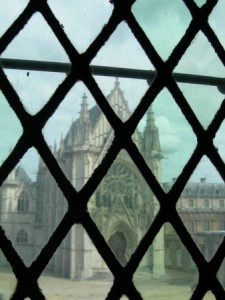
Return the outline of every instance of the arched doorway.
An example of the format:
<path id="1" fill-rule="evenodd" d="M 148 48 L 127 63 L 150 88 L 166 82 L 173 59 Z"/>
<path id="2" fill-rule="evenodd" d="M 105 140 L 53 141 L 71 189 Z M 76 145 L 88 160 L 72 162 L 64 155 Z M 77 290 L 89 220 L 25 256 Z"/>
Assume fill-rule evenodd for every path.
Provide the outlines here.
<path id="1" fill-rule="evenodd" d="M 120 264 L 124 266 L 126 263 L 125 252 L 126 254 L 127 243 L 126 239 L 123 233 L 119 231 L 117 231 L 112 235 L 111 235 L 108 241 L 108 243 L 112 251 L 116 257 Z"/>

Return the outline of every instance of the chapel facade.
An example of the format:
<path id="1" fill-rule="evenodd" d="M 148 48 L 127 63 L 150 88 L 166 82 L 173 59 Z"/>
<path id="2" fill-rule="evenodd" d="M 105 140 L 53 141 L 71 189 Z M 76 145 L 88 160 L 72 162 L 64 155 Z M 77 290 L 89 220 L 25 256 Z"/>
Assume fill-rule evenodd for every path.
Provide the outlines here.
<path id="1" fill-rule="evenodd" d="M 108 172 L 89 201 L 88 206 L 89 212 L 115 256 L 121 264 L 125 265 L 147 231 L 159 208 L 159 204 L 142 176 L 126 151 L 122 150 L 118 155 Z M 61 220 L 67 209 L 67 202 L 42 160 L 40 160 L 36 180 L 32 182 L 20 166 L 11 173 L 0 189 L 1 223 L 6 232 L 9 236 L 25 263 L 29 265 L 42 249 Z M 114 133 L 106 118 L 99 108 L 95 106 L 89 109 L 87 96 L 83 95 L 80 113 L 78 119 L 73 121 L 69 130 L 65 137 L 61 139 L 59 147 L 53 147 L 53 153 L 64 173 L 78 191 L 82 188 L 91 176 L 96 167 L 100 164 L 110 146 L 113 141 Z M 107 272 L 107 268 L 82 226 L 78 224 L 73 226 L 49 263 L 47 268 L 56 275 L 73 279 L 86 279 L 102 273 Z M 161 182 L 161 162 L 162 156 L 157 128 L 155 125 L 153 112 L 150 107 L 147 113 L 146 122 L 143 132 L 136 130 L 133 136 L 133 140 L 158 181 Z M 161 229 L 141 263 L 142 267 L 151 271 L 154 276 L 158 277 L 165 274 L 164 251 L 164 229 Z M 120 82 L 116 80 L 115 85 L 107 99 L 118 116 L 124 121 L 130 117 L 131 113 L 120 87 Z M 6 264 L 4 256 L 0 254 L 0 264 Z"/>

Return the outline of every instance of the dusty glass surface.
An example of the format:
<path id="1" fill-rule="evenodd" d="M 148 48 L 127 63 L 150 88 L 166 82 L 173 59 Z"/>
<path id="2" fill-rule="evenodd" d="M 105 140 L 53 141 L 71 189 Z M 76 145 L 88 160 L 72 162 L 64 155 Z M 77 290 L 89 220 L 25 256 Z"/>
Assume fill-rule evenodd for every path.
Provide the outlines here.
<path id="1" fill-rule="evenodd" d="M 0 36 L 2 36 L 8 28 L 13 22 L 19 16 L 21 12 L 26 6 L 28 4 L 28 0 L 16 1 L 15 1 L 13 5 L 13 10 L 11 5 L 12 5 L 11 1 L 3 0 L 1 0 L 0 3 L 1 8 L 0 15 L 1 23 L 0 32 Z"/>
<path id="2" fill-rule="evenodd" d="M 34 71 L 7 70 L 5 72 L 8 78 L 16 91 L 17 92 L 24 107 L 28 112 L 34 115 L 44 106 L 55 91 L 57 87 L 65 78 L 65 74 L 59 73 L 53 73 L 43 72 L 40 77 L 40 72 Z"/>
<path id="3" fill-rule="evenodd" d="M 177 188 L 177 178 L 188 181 L 176 205 L 176 209 L 191 237 L 205 257 L 206 261 L 210 261 L 220 245 L 224 236 L 225 224 L 225 185 L 222 178 L 225 158 L 223 115 L 216 122 L 215 138 L 212 142 L 218 150 L 210 147 L 205 154 L 195 147 L 201 142 L 201 150 L 210 141 L 200 139 L 202 133 L 210 127 L 224 100 L 224 87 L 220 85 L 224 77 L 224 66 L 204 32 L 200 31 L 190 40 L 190 45 L 177 61 L 173 74 L 176 83 L 172 90 L 170 83 L 156 91 L 161 82 L 157 62 L 161 59 L 151 59 L 152 50 L 143 49 L 137 40 L 142 28 L 164 62 L 169 58 L 173 50 L 184 35 L 191 21 L 191 14 L 183 1 L 173 1 L 137 0 L 132 8 L 132 13 L 140 25 L 135 35 L 129 27 L 130 23 L 123 21 L 116 26 L 109 37 L 100 45 L 91 61 L 91 65 L 131 69 L 133 78 L 117 69 L 113 74 L 103 74 L 99 76 L 91 69 L 86 85 L 82 80 L 75 82 L 74 70 L 70 73 L 69 59 L 62 41 L 65 32 L 78 52 L 83 54 L 107 23 L 114 7 L 108 1 L 46 1 L 58 20 L 61 42 L 57 38 L 40 12 L 35 13 L 1 54 L 1 58 L 67 63 L 66 68 L 58 72 L 38 71 L 29 67 L 19 70 L 17 62 L 12 69 L 4 68 L 5 80 L 11 84 L 23 105 L 18 110 L 31 120 L 45 112 L 48 120 L 44 117 L 37 140 L 32 135 L 32 123 L 24 123 L 26 133 L 24 136 L 20 120 L 8 103 L 16 101 L 11 88 L 2 86 L 0 97 L 0 174 L 2 179 L 0 193 L 1 215 L 1 225 L 26 265 L 30 265 L 48 241 L 68 210 L 65 194 L 69 203 L 70 217 L 78 216 L 78 223 L 93 220 L 119 262 L 118 267 L 126 267 L 136 249 L 150 227 L 160 221 L 154 217 L 158 214 L 164 220 L 160 205 L 141 173 L 150 174 L 132 161 L 140 151 L 159 184 L 152 183 L 163 205 L 165 199 L 170 200 Z M 113 283 L 110 267 L 99 254 L 93 242 L 98 245 L 94 230 L 90 225 L 88 234 L 81 224 L 77 224 L 68 231 L 39 280 L 40 286 L 48 299 L 69 299 L 76 296 L 80 299 L 105 299 Z M 189 299 L 198 282 L 198 275 L 188 250 L 183 245 L 179 236 L 167 222 L 158 233 L 134 275 L 134 283 L 145 299 L 157 296 L 163 299 L 183 295 L 182 299 Z M 0 38 L 3 34 L 30 1 L 0 1 L 1 9 L 0 16 Z M 135 145 L 129 153 L 119 148 L 120 141 L 116 140 L 115 127 L 129 125 L 129 121 L 138 112 L 138 119 L 132 140 Z M 220 0 L 209 17 L 209 24 L 224 47 L 224 1 Z M 5 257 L 0 252 L 0 295 L 11 292 L 15 285 L 11 270 L 7 267 Z M 85 185 L 100 169 L 106 160 L 110 168 L 90 199 L 85 198 Z M 180 73 L 191 75 L 218 77 L 219 82 L 201 84 L 195 81 L 197 77 L 185 83 L 178 79 Z M 51 102 L 54 108 L 50 114 L 43 109 L 59 86 L 64 85 L 67 79 L 71 85 L 65 93 L 61 91 Z M 190 179 L 182 177 L 186 165 L 193 154 L 196 165 Z M 40 153 L 33 147 L 27 150 L 24 141 L 16 148 L 16 144 L 21 135 L 36 145 Z M 74 205 L 81 194 L 88 203 L 88 211 L 81 211 L 79 206 Z M 151 80 L 151 86 L 145 75 L 141 80 L 137 78 L 142 70 L 151 72 L 155 81 Z M 150 107 L 143 109 L 148 99 L 142 97 L 148 93 L 151 98 L 153 90 L 155 96 Z M 113 147 L 119 149 L 115 161 L 110 161 L 110 152 Z M 225 286 L 223 263 L 217 279 Z M 195 0 L 198 9 L 205 4 L 205 0 Z M 106 102 L 109 102 L 107 117 L 103 113 Z M 49 153 L 44 163 L 39 154 Z M 203 299 L 213 299 L 213 294 L 208 292 Z M 58 183 L 51 176 L 59 174 Z M 178 97 L 179 88 L 185 98 Z M 67 175 L 61 183 L 62 174 Z M 94 188 L 94 179 L 89 187 Z M 7 171 L 11 167 L 11 172 L 7 177 Z M 10 287 L 3 285 L 7 280 Z M 126 295 L 120 299 L 130 299 Z M 59 105 L 58 97 L 63 99 Z M 14 154 L 7 160 L 9 153 Z M 113 71 L 109 67 L 106 73 Z M 34 133 L 38 132 L 34 125 Z"/>
<path id="4" fill-rule="evenodd" d="M 46 21 L 43 16 L 39 13 L 35 13 L 32 17 L 14 39 L 3 53 L 2 57 L 14 58 L 32 60 L 56 61 L 63 62 L 68 62 L 68 58 L 63 48 L 55 35 L 52 30 L 48 25 Z M 10 12 L 6 15 L 10 17 Z M 25 2 L 23 1 L 16 1 L 19 2 Z M 51 46 L 51 48 L 48 47 Z"/>
<path id="5" fill-rule="evenodd" d="M 190 14 L 188 10 L 182 1 L 176 0 L 169 2 L 166 0 L 155 1 L 141 0 L 135 3 L 132 10 L 140 25 L 149 39 L 156 49 L 162 58 L 166 60 L 169 56 L 176 45 L 184 34 L 191 20 Z"/>
<path id="6" fill-rule="evenodd" d="M 72 0 L 66 1 L 66 5 L 62 5 L 61 0 L 49 0 L 49 5 L 55 15 L 58 19 L 62 28 L 63 28 L 68 36 L 79 52 L 84 52 L 93 41 L 100 32 L 107 22 L 112 12 L 112 5 L 107 1 L 95 0 L 94 2 L 91 0 L 86 0 L 82 1 L 82 3 L 78 0 Z"/>
<path id="7" fill-rule="evenodd" d="M 68 64 L 68 59 L 64 50 L 44 19 L 40 14 L 36 13 L 28 22 L 24 28 L 19 33 L 12 42 L 2 54 L 2 58 L 8 58 L 24 60 L 44 61 L 67 62 Z M 33 70 L 25 69 L 24 70 L 16 69 L 3 69 L 6 75 L 19 97 L 25 108 L 29 113 L 34 114 L 38 112 L 46 103 L 55 91 L 59 84 L 65 79 L 66 75 L 65 73 L 42 72 L 42 73 Z M 51 46 L 51 52 L 49 49 L 49 42 Z"/>
<path id="8" fill-rule="evenodd" d="M 207 76 L 214 77 L 224 78 L 225 74 L 224 66 L 216 54 L 210 43 L 207 39 L 203 33 L 199 32 L 195 37 L 191 44 L 188 48 L 184 55 L 175 69 L 175 72 L 188 74 L 201 75 Z M 189 84 L 179 83 L 179 87 L 199 120 L 204 128 L 207 128 L 211 122 L 220 106 L 224 98 L 224 94 L 220 92 L 217 85 L 209 85 Z"/>
<path id="9" fill-rule="evenodd" d="M 105 44 L 100 50 L 92 62 L 93 65 L 98 65 L 127 68 L 137 69 L 154 70 L 154 68 L 152 64 L 147 57 L 141 46 L 138 42 L 128 26 L 125 22 L 121 22 Z"/>

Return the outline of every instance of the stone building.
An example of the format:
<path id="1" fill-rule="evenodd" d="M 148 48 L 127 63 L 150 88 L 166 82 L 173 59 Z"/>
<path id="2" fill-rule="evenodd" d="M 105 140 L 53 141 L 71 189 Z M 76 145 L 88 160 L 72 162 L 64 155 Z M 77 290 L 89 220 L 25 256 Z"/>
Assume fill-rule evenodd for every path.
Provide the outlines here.
<path id="1" fill-rule="evenodd" d="M 88 206 L 90 214 L 120 263 L 124 266 L 149 227 L 151 222 L 159 208 L 158 202 L 126 151 L 122 150 L 119 154 L 103 180 L 90 200 Z M 36 181 L 32 182 L 21 167 L 12 172 L 1 188 L 1 196 L 0 200 L 1 210 L 0 216 L 3 227 L 11 239 L 26 264 L 30 264 L 47 241 L 67 210 L 67 203 L 50 174 L 44 163 L 40 159 Z M 77 190 L 81 189 L 90 177 L 103 158 L 114 138 L 113 130 L 101 110 L 96 106 L 88 109 L 88 98 L 84 95 L 81 104 L 80 116 L 72 124 L 66 136 L 61 141 L 59 147 L 52 150 L 66 176 Z M 74 279 L 90 278 L 96 274 L 106 272 L 106 267 L 81 225 L 74 225 L 49 263 L 48 269 L 57 275 Z M 159 181 L 161 180 L 161 161 L 162 157 L 157 129 L 154 122 L 153 111 L 149 109 L 146 119 L 146 125 L 142 133 L 137 130 L 133 136 L 133 139 L 147 163 Z M 162 229 L 141 264 L 142 266 L 150 269 L 154 276 L 160 276 L 165 273 L 164 264 L 164 233 Z M 128 119 L 131 114 L 117 79 L 114 88 L 107 98 L 110 104 L 123 121 Z M 0 256 L 1 264 L 5 263 L 4 256 Z"/>
<path id="2" fill-rule="evenodd" d="M 225 230 L 225 183 L 213 183 L 207 182 L 206 178 L 201 178 L 199 182 L 188 182 L 177 204 L 177 210 L 184 224 L 199 248 L 208 261 L 214 254 L 219 245 L 222 241 Z M 195 271 L 195 266 L 190 255 L 186 250 L 170 224 L 166 224 L 165 229 L 165 247 L 166 255 L 165 264 L 167 268 L 185 271 Z M 164 187 L 169 189 L 172 183 L 171 183 Z M 221 280 L 225 283 L 224 276 Z M 222 271 L 220 271 L 220 275 L 221 278 Z"/>

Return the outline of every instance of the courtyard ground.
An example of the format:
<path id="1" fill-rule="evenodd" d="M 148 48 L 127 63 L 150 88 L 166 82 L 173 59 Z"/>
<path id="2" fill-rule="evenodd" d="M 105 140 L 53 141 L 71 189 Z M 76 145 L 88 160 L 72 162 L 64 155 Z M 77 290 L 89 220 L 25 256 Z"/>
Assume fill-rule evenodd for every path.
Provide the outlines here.
<path id="1" fill-rule="evenodd" d="M 47 300 L 70 300 L 74 299 L 83 300 L 104 300 L 112 284 L 112 280 L 108 278 L 101 280 L 75 281 L 55 277 L 48 275 L 44 275 L 40 278 L 39 283 L 40 287 L 45 295 Z M 162 278 L 158 279 L 151 278 L 149 274 L 145 273 L 139 273 L 135 278 L 135 285 L 142 295 L 143 299 L 172 300 L 188 300 L 191 296 L 191 289 L 190 285 L 191 279 L 190 275 L 183 273 L 171 273 L 166 275 Z M 14 290 L 16 281 L 12 274 L 8 270 L 4 269 L 0 271 L 0 294 L 4 294 L 5 299 L 9 299 L 11 292 Z M 204 300 L 215 300 L 215 297 L 211 293 L 207 293 L 204 298 Z M 128 299 L 124 295 L 121 299 Z"/>

